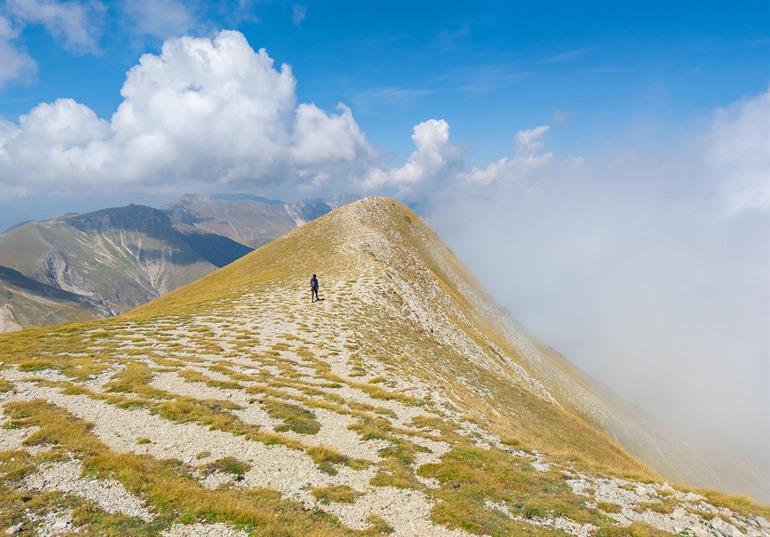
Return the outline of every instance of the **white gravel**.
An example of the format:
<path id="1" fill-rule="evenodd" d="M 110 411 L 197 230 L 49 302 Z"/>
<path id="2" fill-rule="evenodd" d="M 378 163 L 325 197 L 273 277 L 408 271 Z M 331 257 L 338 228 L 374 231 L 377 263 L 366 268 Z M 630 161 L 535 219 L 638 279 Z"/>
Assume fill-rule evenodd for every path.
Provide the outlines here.
<path id="1" fill-rule="evenodd" d="M 80 461 L 74 459 L 67 462 L 59 462 L 45 465 L 36 473 L 26 478 L 23 483 L 28 489 L 46 491 L 58 491 L 78 496 L 93 502 L 108 513 L 119 513 L 149 522 L 154 517 L 138 498 L 126 491 L 122 484 L 116 481 L 81 477 L 82 467 Z"/>
<path id="2" fill-rule="evenodd" d="M 199 523 L 186 525 L 180 524 L 176 524 L 166 531 L 162 533 L 162 537 L 248 537 L 247 532 L 240 530 L 236 530 L 222 523 L 207 524 Z"/>

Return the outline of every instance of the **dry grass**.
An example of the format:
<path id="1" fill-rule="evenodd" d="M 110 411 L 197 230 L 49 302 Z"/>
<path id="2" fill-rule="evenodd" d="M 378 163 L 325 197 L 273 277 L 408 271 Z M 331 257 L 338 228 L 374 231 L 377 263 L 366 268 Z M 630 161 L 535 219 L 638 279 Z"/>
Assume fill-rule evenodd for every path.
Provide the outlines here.
<path id="1" fill-rule="evenodd" d="M 323 504 L 327 505 L 333 502 L 336 503 L 353 503 L 362 493 L 356 491 L 348 486 L 342 485 L 335 486 L 331 486 L 318 488 L 314 488 L 312 492 L 315 498 L 319 500 Z"/>
<path id="2" fill-rule="evenodd" d="M 261 406 L 269 413 L 272 418 L 282 421 L 282 425 L 276 427 L 276 431 L 280 432 L 290 430 L 299 434 L 314 435 L 320 430 L 320 425 L 317 421 L 313 413 L 297 405 L 273 399 L 267 399 L 261 402 Z"/>
<path id="3" fill-rule="evenodd" d="M 216 380 L 209 377 L 199 372 L 189 369 L 184 369 L 178 372 L 179 376 L 191 382 L 201 382 L 211 387 L 223 389 L 242 389 L 243 386 L 235 382 Z"/>
<path id="4" fill-rule="evenodd" d="M 240 479 L 251 467 L 250 465 L 239 460 L 233 457 L 226 457 L 206 465 L 206 470 L 211 473 L 217 471 L 232 474 Z"/>
<path id="5" fill-rule="evenodd" d="M 560 475 L 554 472 L 536 472 L 528 463 L 509 456 L 504 452 L 495 449 L 485 450 L 466 445 L 456 447 L 442 458 L 440 463 L 423 466 L 418 472 L 422 476 L 436 478 L 441 485 L 438 497 L 443 501 L 434 509 L 434 520 L 451 527 L 457 527 L 479 534 L 502 535 L 519 530 L 518 524 L 485 505 L 485 501 L 502 502 L 511 513 L 527 518 L 565 516 L 577 522 L 599 525 L 607 524 L 607 520 L 596 511 L 587 508 L 582 497 L 573 494 Z"/>

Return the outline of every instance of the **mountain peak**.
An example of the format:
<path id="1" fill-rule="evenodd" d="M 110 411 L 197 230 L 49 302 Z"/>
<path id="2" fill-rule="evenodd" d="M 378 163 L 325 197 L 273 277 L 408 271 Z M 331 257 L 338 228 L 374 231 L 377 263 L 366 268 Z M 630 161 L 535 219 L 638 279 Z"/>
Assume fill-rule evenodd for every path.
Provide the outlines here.
<path id="1" fill-rule="evenodd" d="M 73 216 L 66 218 L 67 222 L 79 229 L 84 230 L 99 231 L 109 228 L 115 228 L 141 232 L 156 232 L 163 227 L 170 226 L 170 221 L 167 215 L 159 210 L 148 206 L 132 204 L 126 206 L 103 209 L 89 213 Z"/>

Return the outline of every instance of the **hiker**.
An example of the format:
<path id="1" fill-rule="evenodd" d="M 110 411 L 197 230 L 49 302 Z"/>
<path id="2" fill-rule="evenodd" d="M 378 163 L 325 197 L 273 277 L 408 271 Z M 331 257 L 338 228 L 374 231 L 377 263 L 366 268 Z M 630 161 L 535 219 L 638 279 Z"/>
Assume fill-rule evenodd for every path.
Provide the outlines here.
<path id="1" fill-rule="evenodd" d="M 311 303 L 320 299 L 318 297 L 319 281 L 315 273 L 313 274 L 310 281 L 311 293 Z"/>

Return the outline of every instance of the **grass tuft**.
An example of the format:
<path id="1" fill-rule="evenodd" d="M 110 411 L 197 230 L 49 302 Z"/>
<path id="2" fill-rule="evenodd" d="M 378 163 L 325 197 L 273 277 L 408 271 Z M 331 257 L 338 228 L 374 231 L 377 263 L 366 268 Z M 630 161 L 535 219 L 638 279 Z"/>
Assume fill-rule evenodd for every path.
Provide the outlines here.
<path id="1" fill-rule="evenodd" d="M 250 465 L 233 457 L 226 457 L 210 463 L 206 467 L 206 469 L 210 474 L 217 471 L 232 474 L 238 477 L 242 478 L 251 467 Z"/>
<path id="2" fill-rule="evenodd" d="M 332 503 L 353 503 L 362 493 L 358 492 L 346 485 L 335 485 L 331 486 L 318 488 L 314 488 L 312 492 L 313 496 L 325 505 Z"/>
<path id="3" fill-rule="evenodd" d="M 315 414 L 297 405 L 288 403 L 274 399 L 265 399 L 260 404 L 272 418 L 282 421 L 284 423 L 274 429 L 279 432 L 290 430 L 299 434 L 311 435 L 317 433 L 320 429 L 320 425 L 316 419 Z"/>

